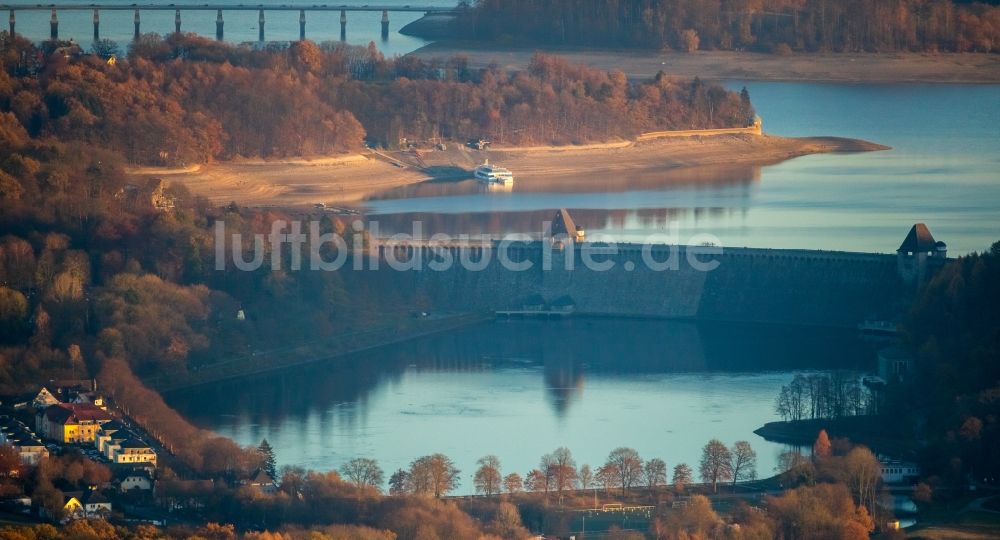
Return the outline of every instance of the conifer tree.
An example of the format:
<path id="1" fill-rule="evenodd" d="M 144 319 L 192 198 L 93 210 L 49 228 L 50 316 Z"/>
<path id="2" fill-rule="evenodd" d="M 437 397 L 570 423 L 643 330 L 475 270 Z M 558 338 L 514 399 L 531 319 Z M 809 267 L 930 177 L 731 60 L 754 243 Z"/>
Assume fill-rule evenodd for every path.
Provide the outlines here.
<path id="1" fill-rule="evenodd" d="M 272 479 L 276 479 L 276 459 L 274 450 L 265 438 L 261 442 L 258 449 L 264 459 L 261 467 Z"/>

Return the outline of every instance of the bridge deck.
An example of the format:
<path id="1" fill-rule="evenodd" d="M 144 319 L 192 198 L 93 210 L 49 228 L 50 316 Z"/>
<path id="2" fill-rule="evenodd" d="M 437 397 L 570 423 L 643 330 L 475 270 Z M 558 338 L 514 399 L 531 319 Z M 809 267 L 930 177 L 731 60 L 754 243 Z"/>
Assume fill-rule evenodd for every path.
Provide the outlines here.
<path id="1" fill-rule="evenodd" d="M 0 10 L 24 11 L 57 10 L 63 11 L 70 10 L 131 10 L 150 11 L 158 10 L 173 11 L 177 10 L 186 11 L 215 11 L 219 10 L 228 11 L 339 11 L 378 12 L 384 11 L 395 12 L 444 13 L 454 12 L 456 8 L 449 8 L 437 6 L 421 6 L 363 5 L 303 4 L 264 5 L 244 4 L 86 4 L 0 4 Z"/>

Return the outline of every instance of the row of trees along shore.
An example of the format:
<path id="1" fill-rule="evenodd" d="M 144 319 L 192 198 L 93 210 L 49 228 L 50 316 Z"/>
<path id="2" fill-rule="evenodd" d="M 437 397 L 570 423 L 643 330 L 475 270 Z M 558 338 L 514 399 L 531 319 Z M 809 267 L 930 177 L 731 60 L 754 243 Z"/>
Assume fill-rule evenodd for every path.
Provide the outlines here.
<path id="1" fill-rule="evenodd" d="M 785 420 L 797 420 L 823 418 L 839 418 L 874 413 L 877 409 L 876 399 L 873 393 L 861 384 L 857 374 L 844 371 L 836 371 L 829 373 L 807 374 L 796 374 L 790 383 L 782 386 L 775 401 L 775 412 Z"/>
<path id="2" fill-rule="evenodd" d="M 610 452 L 604 464 L 594 469 L 588 464 L 578 466 L 569 448 L 561 447 L 541 457 L 539 466 L 522 476 L 515 472 L 503 475 L 499 458 L 492 454 L 479 459 L 473 481 L 476 493 L 487 496 L 527 492 L 555 493 L 561 504 L 564 493 L 579 490 L 603 489 L 607 493 L 618 489 L 623 497 L 634 488 L 642 488 L 652 492 L 671 483 L 680 492 L 694 481 L 693 471 L 686 463 L 674 465 L 671 481 L 666 462 L 659 458 L 643 460 L 633 448 L 619 447 Z M 388 479 L 389 493 L 393 495 L 405 494 L 443 496 L 459 487 L 460 472 L 449 458 L 441 453 L 415 459 L 408 469 L 398 469 Z M 737 441 L 731 450 L 716 438 L 704 446 L 699 470 L 701 479 L 716 492 L 719 482 L 756 480 L 756 453 L 747 441 Z M 384 474 L 375 461 L 365 458 L 357 458 L 347 463 L 340 471 L 360 488 L 379 489 Z"/>
<path id="3" fill-rule="evenodd" d="M 80 142 L 114 151 L 130 163 L 172 165 L 238 157 L 281 157 L 359 150 L 365 138 L 376 144 L 395 146 L 402 140 L 487 138 L 503 144 L 563 144 L 634 138 L 638 133 L 655 130 L 747 126 L 754 114 L 747 97 L 698 80 L 676 80 L 663 74 L 644 82 L 629 81 L 621 71 L 605 72 L 570 64 L 556 57 L 538 54 L 525 72 L 509 73 L 496 66 L 472 70 L 464 57 L 428 62 L 409 56 L 386 59 L 374 46 L 361 47 L 335 42 L 272 43 L 261 49 L 225 44 L 190 34 L 142 35 L 130 45 L 127 55 L 111 66 L 103 58 L 118 47 L 102 40 L 98 53 L 78 57 L 52 52 L 61 42 L 45 42 L 40 49 L 26 39 L 0 32 L 0 111 L 12 113 L 9 130 L 24 130 L 33 138 Z"/>
<path id="4" fill-rule="evenodd" d="M 639 47 L 682 50 L 711 49 L 776 52 L 807 51 L 854 52 L 926 51 L 1000 52 L 1000 7 L 980 2 L 940 0 L 616 0 L 599 2 L 574 0 L 478 0 L 461 14 L 454 28 L 460 37 L 511 43 L 527 40 L 532 43 L 601 46 Z"/>
<path id="5" fill-rule="evenodd" d="M 779 479 L 788 490 L 778 496 L 766 496 L 757 503 L 729 496 L 724 517 L 713 509 L 714 482 L 752 477 L 755 467 L 753 451 L 744 440 L 729 449 L 716 439 L 705 444 L 700 469 L 702 485 L 695 485 L 691 468 L 682 463 L 673 467 L 672 487 L 667 485 L 667 464 L 656 457 L 643 461 L 633 448 L 615 448 L 595 473 L 586 464 L 577 468 L 571 452 L 563 447 L 541 457 L 539 468 L 530 471 L 523 482 L 517 473 L 502 474 L 500 460 L 494 455 L 480 459 L 473 480 L 479 497 L 444 498 L 458 485 L 459 472 L 448 457 L 438 453 L 415 459 L 408 469 L 395 472 L 388 480 L 389 494 L 383 495 L 384 473 L 375 460 L 358 457 L 344 464 L 338 472 L 317 472 L 290 465 L 274 471 L 275 452 L 265 440 L 256 451 L 264 469 L 277 479 L 275 490 L 265 490 L 220 478 L 213 482 L 182 480 L 167 467 L 160 471 L 156 498 L 165 508 L 186 507 L 184 522 L 208 522 L 204 525 L 176 525 L 166 529 L 144 526 L 128 528 L 99 521 L 72 522 L 59 532 L 50 526 L 0 528 L 0 540 L 67 538 L 133 539 L 160 538 L 360 540 L 521 539 L 530 537 L 529 529 L 549 531 L 564 537 L 574 531 L 573 509 L 599 508 L 609 502 L 653 506 L 647 537 L 639 531 L 612 538 L 705 539 L 821 538 L 862 539 L 892 515 L 878 503 L 882 493 L 878 462 L 869 450 L 842 440 L 831 440 L 821 431 L 810 457 L 791 452 L 783 461 Z M 46 459 L 30 472 L 0 479 L 0 485 L 9 490 L 15 481 L 32 486 L 32 497 L 58 515 L 63 500 L 54 484 L 69 488 L 105 482 L 112 477 L 107 467 L 89 462 L 80 454 L 73 452 Z M 15 455 L 0 449 L 0 463 L 24 468 Z M 683 497 L 684 504 L 673 505 L 674 497 Z"/>

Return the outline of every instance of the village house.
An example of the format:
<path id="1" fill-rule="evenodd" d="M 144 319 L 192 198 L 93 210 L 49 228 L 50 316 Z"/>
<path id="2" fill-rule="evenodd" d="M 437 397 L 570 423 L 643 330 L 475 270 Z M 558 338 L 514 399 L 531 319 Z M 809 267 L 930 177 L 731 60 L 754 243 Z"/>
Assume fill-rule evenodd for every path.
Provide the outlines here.
<path id="1" fill-rule="evenodd" d="M 0 401 L 4 405 L 16 409 L 25 409 L 30 408 L 39 410 L 54 404 L 61 403 L 59 399 L 45 387 L 34 393 L 28 393 L 24 394 L 3 396 Z"/>
<path id="2" fill-rule="evenodd" d="M 270 494 L 277 491 L 277 486 L 274 480 L 267 472 L 262 469 L 257 469 L 245 483 L 247 485 L 264 493 Z"/>
<path id="3" fill-rule="evenodd" d="M 42 437 L 64 443 L 78 443 L 93 442 L 100 425 L 113 420 L 108 412 L 92 404 L 80 404 L 62 403 L 48 407 L 36 415 L 36 430 Z"/>
<path id="4" fill-rule="evenodd" d="M 54 389 L 54 396 L 61 402 L 65 403 L 88 404 L 92 404 L 102 409 L 107 410 L 103 397 L 98 393 L 96 381 L 92 379 L 66 379 L 62 380 L 54 380 L 50 381 L 50 387 Z"/>
<path id="5" fill-rule="evenodd" d="M 49 406 L 61 403 L 46 387 L 42 387 L 31 402 L 31 407 L 37 410 L 41 410 Z"/>
<path id="6" fill-rule="evenodd" d="M 135 468 L 133 469 L 125 469 L 121 471 L 116 475 L 115 482 L 120 492 L 124 493 L 145 492 L 152 492 L 154 485 L 154 481 L 149 471 L 143 468 Z"/>
<path id="7" fill-rule="evenodd" d="M 147 444 L 133 435 L 133 436 L 116 444 L 109 445 L 110 453 L 109 459 L 116 464 L 132 464 L 143 463 L 156 466 L 157 456 L 154 450 Z"/>
<path id="8" fill-rule="evenodd" d="M 112 503 L 99 491 L 91 489 L 84 492 L 77 491 L 73 492 L 64 492 L 61 509 L 63 514 L 60 522 L 64 523 L 74 519 L 93 518 L 104 518 L 112 511 Z M 39 510 L 42 518 L 55 520 L 59 517 L 44 507 Z"/>
<path id="9" fill-rule="evenodd" d="M 94 441 L 95 448 L 106 458 L 114 464 L 148 464 L 155 467 L 157 460 L 157 456 L 154 450 L 137 435 L 118 421 L 113 420 L 99 426 L 95 434 Z"/>
<path id="10" fill-rule="evenodd" d="M 95 490 L 90 490 L 83 494 L 81 501 L 85 516 L 89 518 L 98 517 L 105 517 L 112 512 L 112 505 L 109 499 L 99 491 Z"/>
<path id="11" fill-rule="evenodd" d="M 39 438 L 23 423 L 7 416 L 0 416 L 0 444 L 10 444 L 18 454 L 23 464 L 32 466 L 38 464 L 43 457 L 48 457 L 49 453 Z"/>
<path id="12" fill-rule="evenodd" d="M 61 519 L 57 513 L 44 506 L 39 507 L 39 514 L 43 519 L 54 520 L 58 520 L 63 523 L 75 519 L 85 517 L 85 513 L 83 505 L 81 501 L 82 492 L 63 492 L 61 504 L 62 515 Z"/>
<path id="13" fill-rule="evenodd" d="M 108 457 L 108 452 L 107 447 L 119 432 L 125 433 L 127 429 L 119 420 L 112 420 L 100 425 L 95 435 L 94 443 L 97 450 L 106 457 Z"/>

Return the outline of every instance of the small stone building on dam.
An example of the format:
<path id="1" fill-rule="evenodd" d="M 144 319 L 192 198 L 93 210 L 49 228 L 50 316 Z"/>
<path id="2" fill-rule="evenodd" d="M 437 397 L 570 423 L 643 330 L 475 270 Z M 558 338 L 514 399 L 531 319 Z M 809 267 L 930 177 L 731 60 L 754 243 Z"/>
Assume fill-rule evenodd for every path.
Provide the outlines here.
<path id="1" fill-rule="evenodd" d="M 920 284 L 930 278 L 947 260 L 946 244 L 936 241 L 923 223 L 914 225 L 894 255 L 832 251 L 625 244 L 613 246 L 587 241 L 583 229 L 575 226 L 568 212 L 560 209 L 542 240 L 491 242 L 475 245 L 435 245 L 428 242 L 378 245 L 379 270 L 376 279 L 398 288 L 403 296 L 420 297 L 433 310 L 556 310 L 588 315 L 855 327 L 867 320 L 891 320 L 906 312 Z M 389 267 L 388 261 L 410 263 L 417 269 L 402 272 Z M 460 257 L 474 264 L 460 264 Z"/>

